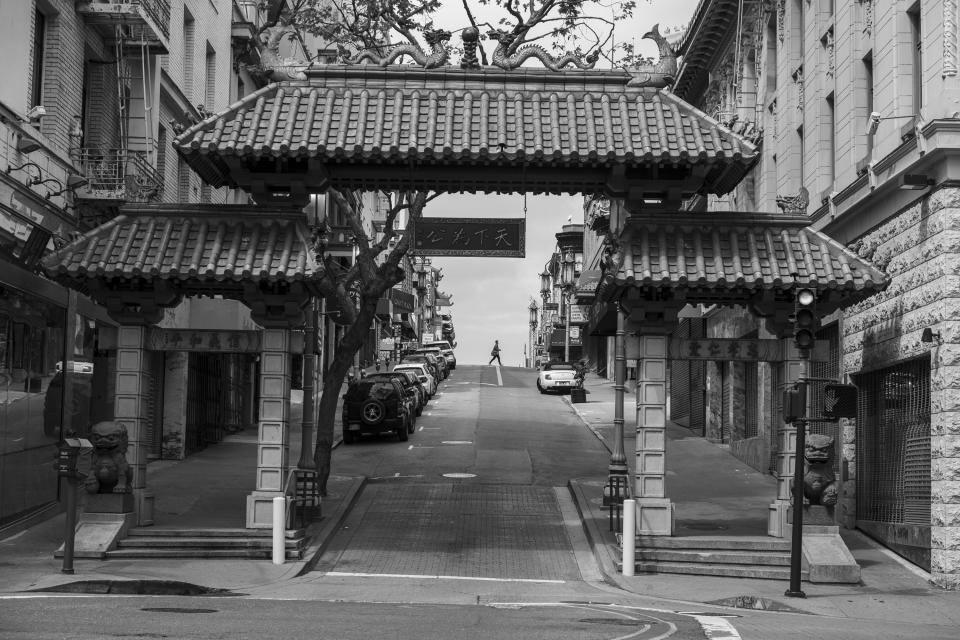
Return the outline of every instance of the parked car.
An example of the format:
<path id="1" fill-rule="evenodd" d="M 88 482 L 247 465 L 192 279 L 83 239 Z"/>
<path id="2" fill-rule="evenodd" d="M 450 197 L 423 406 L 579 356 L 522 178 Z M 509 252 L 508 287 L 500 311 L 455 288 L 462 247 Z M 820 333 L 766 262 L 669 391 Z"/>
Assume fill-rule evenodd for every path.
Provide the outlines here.
<path id="1" fill-rule="evenodd" d="M 420 363 L 408 362 L 395 365 L 393 371 L 406 371 L 414 373 L 418 379 L 427 389 L 428 399 L 432 397 L 436 391 L 437 385 L 436 380 L 430 371 L 426 363 Z"/>
<path id="2" fill-rule="evenodd" d="M 429 370 L 434 377 L 438 385 L 443 379 L 440 366 L 435 355 L 431 354 L 421 354 L 409 353 L 401 357 L 401 363 L 421 363 L 427 365 Z"/>
<path id="3" fill-rule="evenodd" d="M 576 379 L 577 369 L 573 364 L 564 362 L 551 362 L 543 366 L 539 373 L 537 383 L 537 388 L 541 394 L 551 391 L 568 391 L 576 386 Z"/>
<path id="4" fill-rule="evenodd" d="M 456 363 L 457 365 L 456 357 L 452 348 L 447 340 L 442 340 L 438 341 L 425 342 L 424 347 L 430 348 L 435 347 L 440 349 L 442 354 L 446 360 L 450 370 L 456 369 Z"/>
<path id="5" fill-rule="evenodd" d="M 441 374 L 441 380 L 446 379 L 449 375 L 450 370 L 447 360 L 440 349 L 436 347 L 422 347 L 415 350 L 411 353 L 416 354 L 431 355 L 436 358 Z"/>
<path id="6" fill-rule="evenodd" d="M 421 391 L 419 382 L 413 374 L 408 375 L 406 372 L 383 372 L 370 374 L 365 378 L 370 379 L 382 379 L 386 380 L 395 379 L 399 381 L 404 388 L 405 393 L 410 397 L 411 403 L 409 408 L 415 416 L 421 415 L 423 406 L 425 406 L 427 398 L 425 394 L 421 395 Z M 411 423 L 411 433 L 413 430 Z"/>
<path id="7" fill-rule="evenodd" d="M 351 382 L 343 398 L 342 420 L 343 440 L 344 444 L 352 444 L 362 434 L 374 434 L 378 435 L 394 433 L 400 441 L 407 441 L 412 428 L 413 415 L 409 411 L 410 402 L 406 393 L 398 380 L 390 380 L 376 379 L 372 376 Z"/>

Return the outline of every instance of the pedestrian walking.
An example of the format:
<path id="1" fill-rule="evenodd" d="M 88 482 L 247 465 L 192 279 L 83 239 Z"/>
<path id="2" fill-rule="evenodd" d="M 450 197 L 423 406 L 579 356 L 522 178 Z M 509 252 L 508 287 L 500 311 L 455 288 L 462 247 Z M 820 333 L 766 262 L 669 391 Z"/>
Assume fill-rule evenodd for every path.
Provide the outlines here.
<path id="1" fill-rule="evenodd" d="M 493 361 L 496 360 L 498 364 L 502 366 L 502 363 L 500 359 L 500 349 L 498 340 L 495 340 L 491 353 L 491 358 L 487 365 L 492 364 Z"/>

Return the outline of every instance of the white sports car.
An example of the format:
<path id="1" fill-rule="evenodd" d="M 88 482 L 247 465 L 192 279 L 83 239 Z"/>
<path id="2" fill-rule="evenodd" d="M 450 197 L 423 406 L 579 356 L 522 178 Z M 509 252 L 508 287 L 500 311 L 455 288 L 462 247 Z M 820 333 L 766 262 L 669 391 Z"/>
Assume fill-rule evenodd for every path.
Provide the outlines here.
<path id="1" fill-rule="evenodd" d="M 546 364 L 540 372 L 537 383 L 538 390 L 542 393 L 553 390 L 568 391 L 576 387 L 576 368 L 571 363 L 565 363 L 555 362 Z"/>

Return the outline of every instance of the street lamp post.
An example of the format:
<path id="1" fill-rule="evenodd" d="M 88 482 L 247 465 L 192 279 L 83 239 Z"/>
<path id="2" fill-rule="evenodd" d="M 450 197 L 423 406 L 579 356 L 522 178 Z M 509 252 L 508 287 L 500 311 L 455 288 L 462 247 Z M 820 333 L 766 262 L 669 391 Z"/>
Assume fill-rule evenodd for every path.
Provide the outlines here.
<path id="1" fill-rule="evenodd" d="M 548 328 L 552 329 L 546 319 L 547 304 L 551 291 L 550 274 L 546 268 L 539 274 L 540 278 L 540 291 L 543 301 L 542 308 L 543 319 L 541 327 L 541 332 L 543 336 L 543 346 L 549 355 L 550 345 L 550 336 L 547 335 Z"/>
<path id="2" fill-rule="evenodd" d="M 534 367 L 535 358 L 534 354 L 535 346 L 535 332 L 537 325 L 537 317 L 538 307 L 535 300 L 531 299 L 529 307 L 530 340 L 529 359 L 528 367 L 532 368 Z"/>
<path id="3" fill-rule="evenodd" d="M 419 344 L 423 345 L 423 331 L 426 291 L 427 286 L 426 279 L 426 267 L 422 262 L 417 270 L 417 289 L 420 297 L 418 331 L 418 340 Z"/>
<path id="4" fill-rule="evenodd" d="M 563 258 L 562 277 L 565 318 L 564 362 L 570 362 L 570 323 L 571 317 L 570 308 L 575 280 L 575 257 L 572 251 L 567 251 Z"/>

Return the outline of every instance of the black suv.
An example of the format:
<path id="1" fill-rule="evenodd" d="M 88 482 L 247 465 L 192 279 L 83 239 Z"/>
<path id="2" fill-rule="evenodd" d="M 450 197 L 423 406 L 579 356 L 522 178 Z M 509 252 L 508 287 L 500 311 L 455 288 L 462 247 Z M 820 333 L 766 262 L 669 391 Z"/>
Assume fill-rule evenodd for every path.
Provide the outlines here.
<path id="1" fill-rule="evenodd" d="M 343 438 L 344 444 L 352 444 L 362 434 L 378 434 L 395 433 L 399 441 L 407 441 L 413 424 L 413 417 L 408 408 L 409 402 L 406 392 L 398 380 L 387 380 L 362 378 L 349 384 L 347 391 L 343 398 L 342 420 Z"/>
<path id="2" fill-rule="evenodd" d="M 369 374 L 364 379 L 398 380 L 402 385 L 410 403 L 408 409 L 413 412 L 415 416 L 421 416 L 423 406 L 426 404 L 426 397 L 422 396 L 418 384 L 413 377 L 403 372 L 385 372 Z M 410 433 L 414 430 L 412 422 L 410 428 Z"/>

